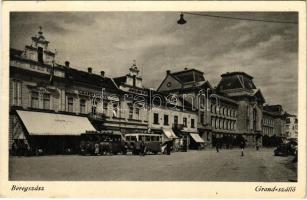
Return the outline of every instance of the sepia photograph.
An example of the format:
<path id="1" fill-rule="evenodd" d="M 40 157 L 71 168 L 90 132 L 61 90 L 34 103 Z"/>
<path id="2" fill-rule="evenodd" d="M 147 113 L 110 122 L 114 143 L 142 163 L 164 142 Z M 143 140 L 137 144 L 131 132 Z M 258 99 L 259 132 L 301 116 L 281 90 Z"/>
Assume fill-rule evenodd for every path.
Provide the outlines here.
<path id="1" fill-rule="evenodd" d="M 9 11 L 8 66 L 2 66 L 8 69 L 8 128 L 7 137 L 8 181 L 49 181 L 88 182 L 92 181 L 146 183 L 152 182 L 207 183 L 262 183 L 251 189 L 255 192 L 295 192 L 296 186 L 286 184 L 298 183 L 298 167 L 300 151 L 297 144 L 306 142 L 299 136 L 307 132 L 300 132 L 299 103 L 299 27 L 301 22 L 298 11 L 212 11 L 187 9 L 175 11 L 56 11 Z M 34 191 L 45 190 L 41 183 L 27 188 L 19 184 L 14 184 L 9 187 L 11 191 Z M 265 183 L 277 183 L 266 188 Z"/>

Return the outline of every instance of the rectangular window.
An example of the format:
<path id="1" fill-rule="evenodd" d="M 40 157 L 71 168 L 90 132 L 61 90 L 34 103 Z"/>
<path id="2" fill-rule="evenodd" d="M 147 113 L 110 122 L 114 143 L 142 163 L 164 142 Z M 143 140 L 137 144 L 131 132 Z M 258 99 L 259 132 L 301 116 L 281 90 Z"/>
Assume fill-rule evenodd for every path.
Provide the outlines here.
<path id="1" fill-rule="evenodd" d="M 164 115 L 164 125 L 169 125 L 168 115 Z"/>
<path id="2" fill-rule="evenodd" d="M 119 103 L 114 103 L 113 106 L 113 117 L 118 117 Z"/>
<path id="3" fill-rule="evenodd" d="M 50 109 L 50 94 L 44 94 L 43 97 L 43 108 L 46 109 Z"/>
<path id="4" fill-rule="evenodd" d="M 14 105 L 18 105 L 18 85 L 16 81 L 13 81 L 13 103 Z"/>
<path id="5" fill-rule="evenodd" d="M 140 109 L 137 105 L 135 108 L 135 111 L 136 119 L 139 119 L 140 117 Z"/>
<path id="6" fill-rule="evenodd" d="M 191 119 L 191 128 L 195 128 L 195 120 L 193 119 Z"/>
<path id="7" fill-rule="evenodd" d="M 80 113 L 85 114 L 85 109 L 86 101 L 83 99 L 81 99 L 80 102 Z"/>
<path id="8" fill-rule="evenodd" d="M 38 62 L 43 63 L 43 48 L 42 47 L 38 47 L 37 54 L 38 52 Z"/>
<path id="9" fill-rule="evenodd" d="M 68 99 L 68 112 L 73 112 L 73 99 L 74 98 L 70 97 Z"/>
<path id="10" fill-rule="evenodd" d="M 12 82 L 13 96 L 13 105 L 17 105 L 20 106 L 21 104 L 21 98 L 22 94 L 21 87 L 21 82 L 15 81 Z"/>
<path id="11" fill-rule="evenodd" d="M 34 108 L 39 108 L 39 103 L 38 92 L 32 92 L 31 97 L 31 107 Z"/>
<path id="12" fill-rule="evenodd" d="M 129 104 L 129 119 L 133 119 L 133 105 L 131 104 Z"/>
<path id="13" fill-rule="evenodd" d="M 159 114 L 158 113 L 154 113 L 154 117 L 153 115 L 154 118 L 153 123 L 155 124 L 159 124 Z"/>
<path id="14" fill-rule="evenodd" d="M 201 112 L 200 119 L 201 124 L 204 124 L 204 114 L 205 113 Z"/>
<path id="15" fill-rule="evenodd" d="M 108 110 L 108 102 L 104 101 L 103 102 L 103 110 L 104 114 L 107 114 Z"/>
<path id="16" fill-rule="evenodd" d="M 186 127 L 187 127 L 187 118 L 185 116 L 183 119 L 183 126 Z"/>
<path id="17" fill-rule="evenodd" d="M 174 125 L 177 125 L 178 123 L 178 116 L 174 116 Z"/>

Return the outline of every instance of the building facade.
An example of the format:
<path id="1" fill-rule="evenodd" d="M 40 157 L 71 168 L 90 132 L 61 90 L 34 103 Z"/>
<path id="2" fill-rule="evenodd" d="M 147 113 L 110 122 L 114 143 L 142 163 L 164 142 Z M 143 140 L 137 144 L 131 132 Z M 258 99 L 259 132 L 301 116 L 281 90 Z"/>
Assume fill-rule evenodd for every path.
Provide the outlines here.
<path id="1" fill-rule="evenodd" d="M 188 140 L 186 145 L 202 143 L 208 146 L 215 145 L 217 139 L 222 140 L 225 145 L 232 145 L 238 136 L 244 136 L 252 146 L 262 135 L 284 137 L 297 137 L 297 119 L 293 122 L 292 118 L 286 122 L 285 113 L 280 105 L 264 106 L 265 101 L 260 89 L 257 89 L 253 82 L 253 77 L 243 72 L 234 72 L 221 75 L 221 80 L 215 88 L 204 78 L 204 73 L 198 70 L 186 68 L 182 71 L 174 72 L 167 70 L 165 77 L 156 91 L 143 87 L 143 79 L 135 62 L 128 70 L 126 75 L 113 78 L 107 77 L 103 70 L 96 74 L 90 66 L 87 71 L 77 70 L 67 61 L 63 64 L 57 63 L 55 50 L 51 50 L 41 28 L 37 35 L 31 38 L 31 44 L 25 46 L 25 50 L 10 49 L 10 95 L 9 99 L 10 113 L 9 117 L 10 127 L 10 148 L 14 140 L 27 140 L 27 129 L 19 111 L 29 112 L 50 113 L 50 119 L 56 119 L 55 115 L 65 121 L 65 117 L 71 116 L 80 117 L 79 120 L 89 120 L 96 131 L 107 130 L 117 131 L 123 134 L 130 133 L 160 133 L 166 136 Z"/>
<path id="2" fill-rule="evenodd" d="M 288 138 L 292 138 L 297 139 L 298 137 L 298 121 L 296 116 L 294 115 L 288 115 L 286 118 L 286 130 L 285 128 L 286 133 L 286 137 Z"/>
<path id="3" fill-rule="evenodd" d="M 243 72 L 233 72 L 231 73 L 226 73 L 221 75 L 222 78 L 217 87 L 217 92 L 223 94 L 237 102 L 238 106 L 237 111 L 237 117 L 236 130 L 237 134 L 240 134 L 246 138 L 248 144 L 254 145 L 261 136 L 262 134 L 262 125 L 263 105 L 265 101 L 260 89 L 257 89 L 253 82 L 253 77 Z"/>
<path id="4" fill-rule="evenodd" d="M 211 84 L 204 78 L 204 73 L 198 70 L 185 68 L 184 70 L 176 72 L 172 72 L 169 70 L 166 71 L 166 75 L 164 79 L 161 83 L 157 90 L 157 91 L 162 93 L 166 95 L 175 95 L 180 98 L 187 102 L 193 111 L 198 114 L 197 123 L 197 128 L 199 134 L 205 142 L 209 147 L 212 143 L 212 135 L 211 114 L 210 112 L 211 102 L 209 99 L 213 91 Z"/>

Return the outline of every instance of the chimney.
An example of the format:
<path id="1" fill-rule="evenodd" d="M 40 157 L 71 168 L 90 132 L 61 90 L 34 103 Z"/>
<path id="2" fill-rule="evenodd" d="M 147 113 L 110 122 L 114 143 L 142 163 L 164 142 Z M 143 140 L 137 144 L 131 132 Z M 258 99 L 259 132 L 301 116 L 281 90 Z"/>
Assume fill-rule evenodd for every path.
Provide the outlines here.
<path id="1" fill-rule="evenodd" d="M 101 77 L 104 77 L 105 75 L 105 71 L 101 71 L 100 74 L 101 72 Z"/>
<path id="2" fill-rule="evenodd" d="M 188 70 L 187 66 L 186 68 L 185 66 L 184 70 Z"/>
<path id="3" fill-rule="evenodd" d="M 168 75 L 172 72 L 169 70 L 167 70 L 166 73 Z"/>
<path id="4" fill-rule="evenodd" d="M 92 72 L 92 68 L 90 67 L 88 67 L 88 73 L 91 74 Z"/>
<path id="5" fill-rule="evenodd" d="M 69 68 L 70 62 L 69 61 L 65 61 L 65 67 Z"/>

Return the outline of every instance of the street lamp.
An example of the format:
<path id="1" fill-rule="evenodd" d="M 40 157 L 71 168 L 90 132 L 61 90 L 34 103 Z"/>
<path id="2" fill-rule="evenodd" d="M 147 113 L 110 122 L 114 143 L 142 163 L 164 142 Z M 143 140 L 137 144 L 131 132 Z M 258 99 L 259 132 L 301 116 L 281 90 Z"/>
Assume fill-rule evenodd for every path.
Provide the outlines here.
<path id="1" fill-rule="evenodd" d="M 182 25 L 186 23 L 186 20 L 184 19 L 184 15 L 182 12 L 180 15 L 180 19 L 176 22 L 181 25 Z"/>

